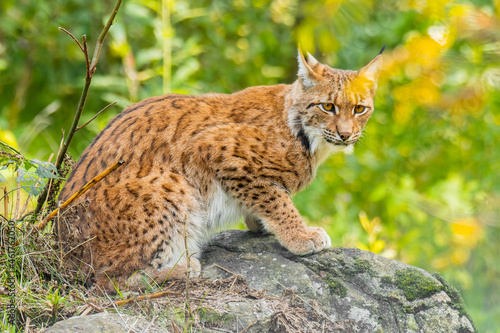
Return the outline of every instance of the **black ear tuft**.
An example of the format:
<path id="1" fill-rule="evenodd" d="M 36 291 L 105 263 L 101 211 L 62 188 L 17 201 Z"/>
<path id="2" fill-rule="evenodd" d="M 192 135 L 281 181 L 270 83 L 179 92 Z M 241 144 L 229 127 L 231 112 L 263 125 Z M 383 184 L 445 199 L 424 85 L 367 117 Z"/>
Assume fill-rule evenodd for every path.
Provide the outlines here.
<path id="1" fill-rule="evenodd" d="M 379 55 L 382 54 L 386 47 L 386 45 L 384 45 L 379 53 Z"/>

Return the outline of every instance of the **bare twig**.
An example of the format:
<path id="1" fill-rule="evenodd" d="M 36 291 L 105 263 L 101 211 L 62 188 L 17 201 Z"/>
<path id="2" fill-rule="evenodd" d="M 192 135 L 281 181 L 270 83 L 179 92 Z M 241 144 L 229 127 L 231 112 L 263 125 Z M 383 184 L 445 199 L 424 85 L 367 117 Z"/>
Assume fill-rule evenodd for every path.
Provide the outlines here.
<path id="1" fill-rule="evenodd" d="M 88 53 L 88 49 L 87 44 L 86 35 L 84 35 L 82 36 L 83 44 L 83 51 L 85 56 L 86 64 L 86 77 L 88 77 L 90 72 L 90 62 Z"/>
<path id="2" fill-rule="evenodd" d="M 246 331 L 246 330 L 255 324 L 256 323 L 253 323 L 249 324 L 245 329 L 244 327 L 243 331 L 239 332 L 242 333 Z"/>
<path id="3" fill-rule="evenodd" d="M 28 315 L 26 318 L 25 329 L 25 331 L 23 332 L 28 333 L 30 332 L 29 326 L 30 328 L 30 318 Z"/>
<path id="4" fill-rule="evenodd" d="M 171 319 L 171 324 L 174 331 L 174 333 L 181 333 L 178 328 L 173 319 Z"/>
<path id="5" fill-rule="evenodd" d="M 111 303 L 111 304 L 116 311 L 122 321 L 126 326 L 126 327 L 131 328 L 128 324 L 127 321 L 122 315 L 119 311 L 115 304 L 106 292 L 105 295 Z M 135 329 L 134 332 L 136 332 Z"/>
<path id="6" fill-rule="evenodd" d="M 225 268 L 218 265 L 219 264 L 215 264 L 213 265 L 233 275 L 239 275 Z"/>
<path id="7" fill-rule="evenodd" d="M 90 66 L 91 71 L 91 75 L 93 75 L 94 74 L 101 50 L 103 43 L 105 37 L 110 28 L 117 13 L 121 4 L 122 0 L 117 0 L 114 7 L 113 11 L 110 16 L 97 41 L 93 56 L 92 62 Z"/>
<path id="8" fill-rule="evenodd" d="M 83 128 L 89 124 L 91 122 L 99 115 L 108 108 L 116 104 L 118 102 L 112 102 L 102 109 L 87 122 L 83 125 L 78 127 L 76 130 L 77 131 Z"/>
<path id="9" fill-rule="evenodd" d="M 58 240 L 59 244 L 60 256 L 61 260 L 59 262 L 61 270 L 63 267 L 63 263 L 62 259 L 64 258 L 62 242 L 61 234 L 60 219 L 60 211 L 61 210 L 57 209 L 57 226 Z"/>
<path id="10" fill-rule="evenodd" d="M 293 290 L 287 288 L 282 284 L 279 281 L 278 283 L 279 285 L 284 288 L 285 291 L 289 290 L 291 291 L 293 296 L 299 298 L 303 303 L 307 305 L 316 312 L 316 313 L 320 315 L 325 319 L 329 321 L 334 324 L 335 324 L 335 322 L 331 320 L 327 314 L 325 313 L 319 308 L 315 306 L 314 306 L 305 300 L 298 294 Z"/>
<path id="11" fill-rule="evenodd" d="M 50 178 L 44 189 L 44 192 L 40 195 L 46 198 L 43 201 L 43 205 L 46 205 L 45 206 L 41 206 L 45 208 L 49 200 L 50 195 L 54 178 Z M 64 140 L 64 130 L 62 130 L 62 134 L 58 151 L 58 155 L 61 152 Z M 48 162 L 50 163 L 54 155 L 53 152 L 49 157 Z"/>
<path id="12" fill-rule="evenodd" d="M 17 217 L 19 212 L 19 205 L 21 200 L 20 196 L 20 192 L 22 191 L 17 191 L 17 194 L 15 204 L 15 208 L 14 213 L 12 217 L 13 220 L 17 221 Z M 19 178 L 15 178 L 17 179 L 17 187 L 20 188 L 21 186 L 20 180 Z M 18 177 L 19 175 L 19 170 L 18 172 Z"/>
<path id="13" fill-rule="evenodd" d="M 59 156 L 62 151 L 62 150 L 64 143 L 64 137 L 65 133 L 63 128 L 61 131 L 61 136 L 60 143 L 58 151 L 56 158 L 56 162 L 59 157 Z M 52 153 L 49 158 L 48 162 L 51 162 L 51 158 L 52 159 L 54 154 Z M 50 189 L 49 187 L 49 191 L 50 193 Z M 47 197 L 48 199 L 48 196 Z"/>
<path id="14" fill-rule="evenodd" d="M 240 276 L 239 275 L 236 275 L 235 274 L 234 279 L 229 289 L 229 291 L 231 291 L 234 285 Z"/>
<path id="15" fill-rule="evenodd" d="M 4 189 L 4 196 L 0 197 L 0 200 L 4 199 L 3 198 L 8 196 L 8 194 L 13 193 L 17 191 L 22 189 L 21 187 L 17 187 L 12 189 L 9 191 L 8 192 L 6 186 Z"/>
<path id="16" fill-rule="evenodd" d="M 162 21 L 163 45 L 163 93 L 165 94 L 170 92 L 171 88 L 172 52 L 172 44 L 173 30 L 171 22 L 171 18 L 172 0 L 162 0 L 162 11 L 161 15 Z"/>
<path id="17" fill-rule="evenodd" d="M 116 305 L 119 306 L 126 304 L 132 301 L 136 301 L 152 299 L 158 298 L 162 297 L 166 295 L 178 295 L 182 294 L 182 292 L 164 291 L 156 293 L 140 296 L 133 298 L 122 300 L 116 302 Z"/>
<path id="18" fill-rule="evenodd" d="M 61 261 L 70 253 L 77 248 L 91 241 L 98 236 L 93 236 L 93 237 L 88 239 L 83 242 L 78 244 L 71 249 L 67 252 L 61 257 Z"/>
<path id="19" fill-rule="evenodd" d="M 69 205 L 88 190 L 97 183 L 124 163 L 124 161 L 122 160 L 116 163 L 105 171 L 99 175 L 95 177 L 84 186 L 67 200 L 58 208 L 48 215 L 42 222 L 37 225 L 36 229 L 41 229 L 51 220 L 58 214 L 59 209 L 63 209 Z"/>
<path id="20" fill-rule="evenodd" d="M 93 308 L 92 307 L 87 305 L 85 309 L 84 307 L 84 310 L 78 315 L 81 317 L 85 316 L 92 311 Z"/>
<path id="21" fill-rule="evenodd" d="M 23 220 L 24 218 L 24 214 L 28 207 L 28 205 L 31 199 L 31 194 L 28 194 L 28 196 L 19 214 L 20 217 L 19 220 Z"/>
<path id="22" fill-rule="evenodd" d="M 80 297 L 74 293 L 71 293 L 71 295 L 81 301 L 86 303 L 89 306 L 97 311 L 101 312 L 105 312 L 105 310 L 97 305 L 93 304 L 93 303 L 86 300 Z"/>
<path id="23" fill-rule="evenodd" d="M 118 10 L 121 4 L 122 0 L 117 0 L 114 9 L 100 35 L 98 39 L 94 50 L 94 54 L 91 62 L 89 67 L 87 67 L 87 75 L 85 84 L 75 115 L 74 119 L 67 137 L 63 147 L 63 150 L 56 162 L 57 169 L 59 169 L 63 161 L 65 154 L 74 135 L 78 126 L 78 123 L 85 105 L 92 78 L 95 71 L 103 43 L 105 37 L 110 28 Z M 86 46 L 86 36 L 83 37 L 84 43 L 84 48 L 86 56 L 88 56 L 88 52 Z"/>
<path id="24" fill-rule="evenodd" d="M 234 279 L 229 289 L 229 291 L 231 291 L 234 285 L 237 281 L 240 276 L 241 278 L 241 275 L 235 273 L 227 269 L 216 264 L 215 265 L 215 266 L 233 275 L 234 277 Z"/>
<path id="25" fill-rule="evenodd" d="M 67 30 L 61 27 L 58 27 L 58 29 L 64 32 L 70 36 L 77 44 L 81 50 L 81 51 L 85 53 L 83 46 L 81 44 L 76 37 Z"/>
<path id="26" fill-rule="evenodd" d="M 61 168 L 64 158 L 75 133 L 77 130 L 79 121 L 87 99 L 90 86 L 93 77 L 102 47 L 104 39 L 110 28 L 122 2 L 122 0 L 117 0 L 110 16 L 107 22 L 98 38 L 91 63 L 89 63 L 88 56 L 88 52 L 86 40 L 86 35 L 83 36 L 83 47 L 79 42 L 78 44 L 85 56 L 86 62 L 86 78 L 85 83 L 75 114 L 72 124 L 62 148 L 59 154 L 55 165 L 58 171 Z M 43 192 L 40 196 L 35 211 L 34 210 L 35 215 L 39 213 L 45 201 L 48 191 L 48 183 L 45 187 Z M 69 34 L 73 39 L 77 39 L 73 35 Z"/>
<path id="27" fill-rule="evenodd" d="M 9 199 L 8 194 L 7 187 L 4 187 L 4 197 L 3 195 L 4 203 L 4 214 L 6 219 L 8 220 L 9 216 L 8 211 Z"/>

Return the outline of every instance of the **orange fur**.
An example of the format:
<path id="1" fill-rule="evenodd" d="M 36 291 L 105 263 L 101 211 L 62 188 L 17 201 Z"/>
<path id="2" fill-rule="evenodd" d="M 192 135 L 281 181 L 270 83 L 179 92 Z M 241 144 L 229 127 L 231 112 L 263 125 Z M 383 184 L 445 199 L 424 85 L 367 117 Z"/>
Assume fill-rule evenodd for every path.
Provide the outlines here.
<path id="1" fill-rule="evenodd" d="M 71 221 L 60 229 L 68 250 L 86 241 L 67 255 L 68 260 L 101 288 L 112 292 L 114 282 L 121 287 L 140 288 L 142 279 L 161 282 L 169 276 L 180 276 L 186 272 L 184 237 L 186 233 L 190 253 L 198 251 L 211 234 L 244 216 L 249 228 L 254 231 L 262 229 L 274 234 L 282 245 L 295 254 L 302 255 L 319 251 L 331 245 L 330 238 L 322 228 L 307 227 L 291 200 L 291 196 L 306 187 L 314 179 L 317 166 L 333 151 L 351 150 L 372 112 L 381 55 L 359 71 L 345 71 L 331 68 L 318 62 L 310 55 L 307 60 L 299 56 L 299 79 L 291 85 L 257 86 L 230 95 L 214 94 L 191 96 L 171 94 L 147 99 L 126 109 L 112 120 L 85 151 L 71 173 L 60 195 L 60 200 L 66 199 L 88 181 L 119 160 L 124 160 L 125 164 L 87 192 L 73 210 Z M 366 113 L 359 115 L 352 113 L 356 105 L 367 106 Z M 329 113 L 322 103 L 333 103 L 336 107 Z M 193 258 L 192 269 L 195 274 L 199 269 L 199 263 Z"/>

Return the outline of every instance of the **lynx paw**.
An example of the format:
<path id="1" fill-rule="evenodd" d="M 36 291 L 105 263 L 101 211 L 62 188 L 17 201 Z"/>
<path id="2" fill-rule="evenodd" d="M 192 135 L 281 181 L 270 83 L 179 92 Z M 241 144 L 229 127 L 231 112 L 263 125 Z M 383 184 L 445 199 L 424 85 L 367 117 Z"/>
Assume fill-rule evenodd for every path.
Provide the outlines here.
<path id="1" fill-rule="evenodd" d="M 165 281 L 167 278 L 172 279 L 182 279 L 186 277 L 187 263 L 184 261 L 178 263 L 175 267 L 171 268 L 168 267 L 161 272 L 154 280 L 160 280 Z M 201 273 L 201 264 L 197 258 L 191 257 L 190 262 L 189 277 L 194 278 L 199 277 Z"/>
<path id="2" fill-rule="evenodd" d="M 191 278 L 195 277 L 195 278 L 200 276 L 201 272 L 201 265 L 198 259 L 191 257 L 190 262 L 190 276 Z"/>
<path id="3" fill-rule="evenodd" d="M 290 237 L 287 242 L 282 243 L 288 250 L 297 255 L 305 255 L 322 251 L 322 250 L 331 246 L 331 241 L 329 235 L 325 232 L 323 228 L 319 227 L 308 227 L 305 233 L 298 236 Z"/>

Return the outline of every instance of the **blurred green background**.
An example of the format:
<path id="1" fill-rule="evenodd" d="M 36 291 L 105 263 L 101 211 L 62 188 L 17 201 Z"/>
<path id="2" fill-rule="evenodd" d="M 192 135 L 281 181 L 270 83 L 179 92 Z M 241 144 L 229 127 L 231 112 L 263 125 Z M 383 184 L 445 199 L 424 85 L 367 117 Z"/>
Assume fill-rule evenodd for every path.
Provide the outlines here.
<path id="1" fill-rule="evenodd" d="M 105 42 L 82 121 L 86 121 L 110 102 L 119 102 L 77 133 L 70 151 L 75 160 L 110 119 L 131 103 L 170 91 L 188 94 L 215 92 L 231 93 L 249 86 L 294 82 L 297 73 L 296 56 L 298 44 L 321 61 L 337 68 L 358 69 L 374 57 L 385 43 L 385 67 L 377 94 L 375 112 L 353 156 L 335 155 L 322 166 L 314 183 L 295 198 L 296 204 L 309 223 L 326 227 L 335 246 L 359 247 L 442 275 L 462 291 L 467 308 L 481 333 L 500 332 L 500 197 L 500 108 L 500 1 L 391 0 L 387 1 L 355 0 L 300 1 L 296 0 L 222 0 L 218 1 L 156 0 L 125 0 Z M 57 28 L 63 26 L 79 38 L 86 33 L 91 51 L 114 2 L 109 0 L 1 0 L 0 5 L 0 139 L 19 149 L 28 157 L 45 160 L 58 149 L 62 130 L 69 128 L 84 82 L 85 64 L 83 55 L 74 42 Z"/>

